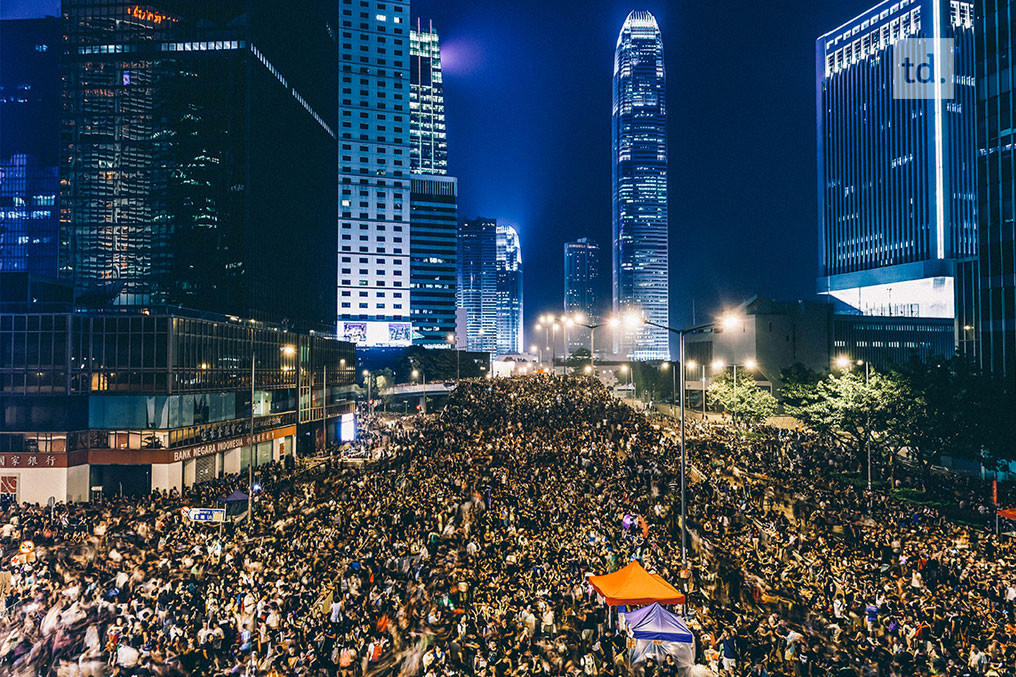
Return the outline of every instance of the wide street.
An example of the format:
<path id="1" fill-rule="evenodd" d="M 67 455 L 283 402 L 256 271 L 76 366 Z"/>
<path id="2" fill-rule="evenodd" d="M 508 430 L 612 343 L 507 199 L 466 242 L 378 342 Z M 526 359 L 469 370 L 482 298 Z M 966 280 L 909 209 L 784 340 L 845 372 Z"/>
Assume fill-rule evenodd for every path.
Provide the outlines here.
<path id="1" fill-rule="evenodd" d="M 4 557 L 26 538 L 36 543 L 37 562 L 0 572 L 8 608 L 0 629 L 0 669 L 5 674 L 553 675 L 628 674 L 625 641 L 586 577 L 611 572 L 634 560 L 682 588 L 675 423 L 628 408 L 591 378 L 538 377 L 465 381 L 443 411 L 414 419 L 411 426 L 371 427 L 391 457 L 379 465 L 262 468 L 253 527 L 186 525 L 180 507 L 210 504 L 246 482 L 246 476 L 230 476 L 174 494 L 57 507 L 9 505 L 3 516 Z M 876 494 L 870 500 L 832 474 L 854 468 L 830 446 L 804 434 L 763 430 L 745 436 L 725 426 L 689 430 L 689 457 L 695 479 L 688 487 L 691 575 L 687 618 L 695 632 L 698 669 L 736 674 L 1011 674 L 1014 660 L 1010 622 L 1016 591 L 1011 579 L 1012 545 Z M 677 674 L 676 665 L 648 663 L 644 674 Z"/>

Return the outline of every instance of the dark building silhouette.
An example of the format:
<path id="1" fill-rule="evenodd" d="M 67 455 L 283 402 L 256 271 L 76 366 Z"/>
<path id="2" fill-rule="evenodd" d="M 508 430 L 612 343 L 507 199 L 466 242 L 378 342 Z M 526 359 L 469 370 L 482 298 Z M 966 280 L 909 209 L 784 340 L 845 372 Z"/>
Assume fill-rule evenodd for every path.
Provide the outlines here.
<path id="1" fill-rule="evenodd" d="M 337 123 L 337 9 L 333 4 L 312 0 L 295 7 L 269 0 L 160 0 L 142 6 L 130 1 L 66 0 L 63 7 L 66 33 L 62 63 L 61 273 L 98 304 L 131 307 L 170 304 L 258 319 L 317 325 L 334 323 L 336 303 Z"/>

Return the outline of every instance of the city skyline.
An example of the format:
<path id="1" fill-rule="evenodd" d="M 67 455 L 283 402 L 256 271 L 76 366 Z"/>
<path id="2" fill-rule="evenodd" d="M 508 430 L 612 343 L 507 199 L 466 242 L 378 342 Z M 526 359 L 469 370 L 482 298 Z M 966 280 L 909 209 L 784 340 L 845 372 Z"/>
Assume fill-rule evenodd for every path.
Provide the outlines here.
<path id="1" fill-rule="evenodd" d="M 459 177 L 459 220 L 489 213 L 519 228 L 527 264 L 543 271 L 548 283 L 526 287 L 527 329 L 540 313 L 559 306 L 564 267 L 559 252 L 563 242 L 586 236 L 607 245 L 610 234 L 610 96 L 605 87 L 611 76 L 611 52 L 624 17 L 635 8 L 654 13 L 668 42 L 666 57 L 671 95 L 697 92 L 670 112 L 671 153 L 694 159 L 671 166 L 671 238 L 680 238 L 687 256 L 671 269 L 672 322 L 691 323 L 693 302 L 697 319 L 760 292 L 777 298 L 814 297 L 817 264 L 814 123 L 814 45 L 816 37 L 870 8 L 874 2 L 798 3 L 780 13 L 749 3 L 737 9 L 741 20 L 730 24 L 723 44 L 696 27 L 728 24 L 727 8 L 702 4 L 675 5 L 659 0 L 639 3 L 608 1 L 548 3 L 522 0 L 509 8 L 459 1 L 416 0 L 411 7 L 413 19 L 431 20 L 442 41 L 450 174 Z M 4 17 L 59 14 L 59 1 L 11 0 L 0 11 Z M 774 270 L 773 259 L 785 250 L 786 261 Z M 573 11 L 581 11 L 585 21 L 572 21 Z M 764 64 L 751 56 L 765 50 Z M 602 298 L 609 298 L 605 273 Z M 562 40 L 577 47 L 562 50 Z M 540 156 L 538 166 L 526 159 Z M 768 36 L 785 36 L 774 43 Z"/>

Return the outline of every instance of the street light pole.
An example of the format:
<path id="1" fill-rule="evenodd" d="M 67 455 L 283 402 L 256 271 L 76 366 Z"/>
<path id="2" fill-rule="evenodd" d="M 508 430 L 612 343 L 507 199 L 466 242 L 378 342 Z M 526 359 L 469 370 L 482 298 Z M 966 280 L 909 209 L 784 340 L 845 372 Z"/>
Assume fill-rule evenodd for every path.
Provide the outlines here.
<path id="1" fill-rule="evenodd" d="M 867 430 L 865 437 L 865 450 L 867 458 L 867 491 L 870 493 L 872 489 L 872 463 L 870 443 L 870 430 Z M 848 356 L 838 356 L 835 361 L 836 366 L 843 370 L 850 370 L 853 362 Z M 870 378 L 870 371 L 868 362 L 860 359 L 855 362 L 859 366 L 863 365 L 865 369 L 865 388 L 868 389 Z"/>
<path id="2" fill-rule="evenodd" d="M 733 366 L 733 387 L 734 403 L 732 415 L 732 425 L 736 426 L 737 406 L 738 402 L 737 387 L 737 365 L 736 362 Z"/>
<path id="3" fill-rule="evenodd" d="M 324 440 L 326 452 L 328 448 L 327 422 L 328 420 L 327 409 L 327 364 L 326 361 L 323 365 L 322 401 L 323 415 L 323 426 Z"/>
<path id="4" fill-rule="evenodd" d="M 590 365 L 591 371 L 594 367 L 595 351 L 595 329 L 603 326 L 603 323 L 591 324 L 575 321 L 575 324 L 588 328 L 590 331 Z"/>
<path id="5" fill-rule="evenodd" d="M 686 330 L 677 329 L 651 321 L 643 317 L 641 322 L 679 335 L 679 356 L 681 373 L 680 420 L 680 466 L 681 488 L 681 552 L 683 569 L 687 569 L 687 527 L 686 522 L 687 518 L 686 501 L 686 448 L 685 373 L 685 340 Z"/>
<path id="6" fill-rule="evenodd" d="M 685 469 L 686 465 L 685 414 L 685 332 L 679 331 L 679 355 L 681 374 L 681 389 L 680 404 L 681 416 L 680 421 L 681 447 L 681 518 L 682 522 L 681 541 L 682 564 L 687 568 L 686 536 L 687 536 L 686 522 L 686 474 Z"/>
<path id="7" fill-rule="evenodd" d="M 458 346 L 457 341 L 457 335 L 453 334 L 449 334 L 447 338 L 448 342 L 452 344 L 454 349 L 456 353 L 456 388 L 459 384 L 460 378 L 460 358 Z"/>
<path id="8" fill-rule="evenodd" d="M 870 494 L 872 490 L 872 462 L 870 442 L 870 424 L 869 429 L 866 434 L 865 441 L 867 460 L 867 490 Z M 867 361 L 864 362 L 865 372 L 865 381 L 866 391 L 869 387 L 869 365 Z"/>
<path id="9" fill-rule="evenodd" d="M 706 367 L 704 361 L 701 367 L 702 367 L 701 385 L 702 391 L 702 416 L 703 424 L 706 424 L 707 408 L 707 404 L 706 399 L 707 395 L 706 380 Z"/>

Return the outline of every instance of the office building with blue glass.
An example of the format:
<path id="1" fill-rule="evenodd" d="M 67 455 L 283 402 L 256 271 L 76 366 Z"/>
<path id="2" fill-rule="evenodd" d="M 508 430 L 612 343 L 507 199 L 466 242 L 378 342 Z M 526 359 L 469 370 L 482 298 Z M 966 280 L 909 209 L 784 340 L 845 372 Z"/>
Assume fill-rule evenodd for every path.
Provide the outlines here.
<path id="1" fill-rule="evenodd" d="M 1009 0 L 980 0 L 976 11 L 977 101 L 979 259 L 979 284 L 970 284 L 978 304 L 976 317 L 965 337 L 979 348 L 980 365 L 1002 380 L 1009 389 L 1016 389 L 1016 206 L 1016 174 L 1013 170 L 1014 162 L 1013 130 L 1016 125 L 1011 101 L 1016 82 L 1012 69 L 1014 50 L 1012 42 L 1016 2 Z"/>
<path id="2" fill-rule="evenodd" d="M 416 28 L 410 31 L 410 185 L 410 295 L 409 304 L 414 344 L 437 348 L 451 348 L 457 345 L 447 337 L 455 335 L 456 285 L 457 179 L 447 176 L 447 149 L 439 39 L 431 23 L 425 28 L 418 18 Z"/>
<path id="3" fill-rule="evenodd" d="M 458 237 L 457 305 L 465 313 L 466 349 L 500 355 L 523 352 L 523 274 L 520 241 L 515 227 L 487 218 L 478 218 L 466 221 L 460 227 Z"/>
<path id="4" fill-rule="evenodd" d="M 628 16 L 619 33 L 614 56 L 612 126 L 612 222 L 613 304 L 615 313 L 635 312 L 660 325 L 669 325 L 668 164 L 666 82 L 662 36 L 654 16 L 646 11 L 633 11 Z M 635 334 L 625 337 L 620 349 L 635 360 L 669 360 L 669 335 L 666 330 L 647 326 Z"/>
<path id="5" fill-rule="evenodd" d="M 410 315 L 414 332 L 413 343 L 430 347 L 451 348 L 456 344 L 448 342 L 448 337 L 455 334 L 456 287 L 457 179 L 448 176 L 412 174 L 411 178 L 410 277 Z"/>
<path id="6" fill-rule="evenodd" d="M 61 24 L 59 18 L 50 17 L 42 19 L 0 21 L 0 273 L 27 273 L 52 278 L 57 276 L 59 236 L 59 177 Z"/>
<path id="7" fill-rule="evenodd" d="M 977 229 L 973 3 L 960 0 L 887 0 L 816 40 L 816 92 L 819 247 L 818 292 L 835 297 L 866 315 L 953 318 L 955 314 L 955 271 L 958 262 L 976 257 Z M 894 57 L 906 39 L 937 39 L 934 48 L 939 62 L 953 61 L 952 87 L 934 87 L 928 98 L 897 98 L 893 93 Z"/>
<path id="8" fill-rule="evenodd" d="M 338 63 L 335 57 L 335 6 L 318 0 L 303 3 L 298 13 L 269 0 L 162 0 L 142 6 L 128 0 L 64 0 L 61 69 L 60 202 L 61 220 L 60 275 L 99 303 L 126 309 L 165 304 L 316 329 L 335 321 Z"/>
<path id="9" fill-rule="evenodd" d="M 564 244 L 564 309 L 567 314 L 582 313 L 588 318 L 597 318 L 600 313 L 600 249 L 596 242 L 584 237 Z"/>

